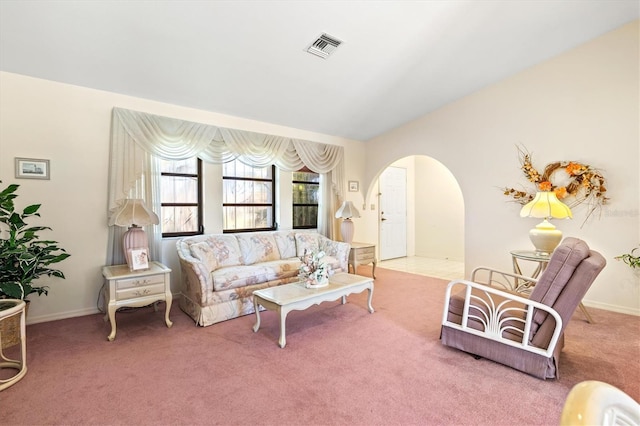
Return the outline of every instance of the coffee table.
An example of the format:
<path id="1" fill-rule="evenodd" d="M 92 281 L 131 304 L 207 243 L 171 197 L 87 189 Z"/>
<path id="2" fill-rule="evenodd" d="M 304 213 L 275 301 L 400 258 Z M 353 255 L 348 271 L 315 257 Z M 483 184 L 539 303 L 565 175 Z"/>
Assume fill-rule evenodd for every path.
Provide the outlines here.
<path id="1" fill-rule="evenodd" d="M 302 282 L 287 284 L 253 291 L 253 299 L 256 316 L 256 322 L 253 328 L 254 333 L 258 331 L 261 323 L 259 305 L 268 310 L 275 311 L 279 314 L 280 330 L 279 347 L 284 348 L 286 344 L 286 317 L 289 312 L 295 310 L 304 310 L 314 305 L 327 301 L 342 299 L 342 304 L 346 304 L 346 296 L 353 293 L 359 293 L 365 290 L 369 290 L 368 299 L 368 309 L 370 313 L 375 312 L 371 305 L 374 286 L 372 278 L 346 273 L 339 273 L 330 277 L 328 286 L 315 289 L 307 289 Z"/>

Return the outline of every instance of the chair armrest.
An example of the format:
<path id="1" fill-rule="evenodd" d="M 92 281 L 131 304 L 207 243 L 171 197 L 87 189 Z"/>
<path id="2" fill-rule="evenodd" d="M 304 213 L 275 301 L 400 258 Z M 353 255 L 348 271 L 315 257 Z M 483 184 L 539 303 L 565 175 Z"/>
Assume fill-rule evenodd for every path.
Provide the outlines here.
<path id="1" fill-rule="evenodd" d="M 562 320 L 558 312 L 546 305 L 487 285 L 466 280 L 454 280 L 449 283 L 446 290 L 444 310 L 442 320 L 442 325 L 521 349 L 548 357 L 552 356 L 562 330 Z M 534 309 L 539 309 L 549 313 L 555 319 L 555 325 L 551 339 L 547 348 L 540 348 L 529 344 L 534 314 Z M 464 304 L 461 323 L 457 324 L 448 320 L 449 308 L 452 290 L 456 286 L 465 286 L 464 299 Z M 522 340 L 518 342 L 501 336 L 507 330 L 513 332 L 522 333 Z M 485 330 L 478 330 L 469 326 L 470 318 L 483 324 Z M 486 301 L 473 294 L 471 289 L 475 289 L 484 292 Z M 524 331 L 509 324 L 524 323 Z M 513 315 L 513 311 L 525 313 L 524 319 Z M 507 300 L 498 303 L 491 295 L 499 296 Z M 471 304 L 472 300 L 483 306 L 482 310 Z M 524 307 L 516 307 L 508 302 L 516 302 Z"/>
<path id="2" fill-rule="evenodd" d="M 511 292 L 516 292 L 520 293 L 524 292 L 537 283 L 538 279 L 522 275 L 481 266 L 476 268 L 472 271 L 471 278 L 472 282 L 484 284 L 493 287 L 497 285 Z"/>

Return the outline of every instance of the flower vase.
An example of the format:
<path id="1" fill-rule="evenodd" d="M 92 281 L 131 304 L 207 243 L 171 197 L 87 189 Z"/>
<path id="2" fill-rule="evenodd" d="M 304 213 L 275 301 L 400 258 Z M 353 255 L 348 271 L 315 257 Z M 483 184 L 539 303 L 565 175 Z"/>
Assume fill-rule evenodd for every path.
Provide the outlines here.
<path id="1" fill-rule="evenodd" d="M 323 287 L 328 286 L 329 282 L 328 277 L 324 276 L 319 279 L 318 278 L 313 276 L 310 276 L 306 278 L 305 283 L 305 288 L 313 289 L 314 288 L 319 288 Z"/>

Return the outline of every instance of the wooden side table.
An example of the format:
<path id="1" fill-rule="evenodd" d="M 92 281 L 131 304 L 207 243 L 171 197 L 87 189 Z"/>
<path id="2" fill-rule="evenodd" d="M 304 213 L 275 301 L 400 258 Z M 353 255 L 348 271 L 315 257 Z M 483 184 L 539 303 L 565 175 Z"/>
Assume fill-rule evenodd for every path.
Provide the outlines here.
<path id="1" fill-rule="evenodd" d="M 140 307 L 149 305 L 159 301 L 166 301 L 165 316 L 165 322 L 168 328 L 172 326 L 169 316 L 172 302 L 172 295 L 170 287 L 170 275 L 171 269 L 158 262 L 150 262 L 148 270 L 131 271 L 127 265 L 104 266 L 102 272 L 107 284 L 105 299 L 108 299 L 107 313 L 104 319 L 111 322 L 111 332 L 107 338 L 111 341 L 115 340 L 116 330 L 116 323 L 115 314 L 118 308 L 125 307 Z"/>
<path id="2" fill-rule="evenodd" d="M 351 249 L 349 254 L 348 269 L 352 268 L 353 274 L 357 274 L 357 267 L 362 264 L 366 264 L 373 263 L 372 272 L 372 276 L 375 280 L 375 270 L 377 262 L 375 255 L 376 249 L 376 245 L 374 244 L 353 242 L 351 243 Z"/>
<path id="3" fill-rule="evenodd" d="M 532 250 L 515 250 L 510 252 L 512 257 L 513 268 L 515 273 L 521 275 L 529 276 L 532 278 L 537 278 L 546 268 L 549 262 L 551 255 L 549 254 L 542 254 Z M 535 286 L 535 283 L 530 281 L 524 281 L 520 284 L 520 280 L 516 279 L 514 291 L 522 293 L 530 293 L 533 286 Z M 534 262 L 538 263 L 534 271 L 528 275 L 523 274 L 520 267 L 519 260 Z M 585 316 L 588 323 L 594 323 L 592 318 L 586 309 L 586 308 L 581 301 L 578 306 Z"/>

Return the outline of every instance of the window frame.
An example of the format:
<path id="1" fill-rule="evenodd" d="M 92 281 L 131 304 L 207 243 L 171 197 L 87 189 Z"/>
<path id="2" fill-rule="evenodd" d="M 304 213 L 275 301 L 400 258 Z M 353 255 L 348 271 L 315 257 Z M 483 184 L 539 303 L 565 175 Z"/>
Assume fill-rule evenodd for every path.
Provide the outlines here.
<path id="1" fill-rule="evenodd" d="M 163 207 L 197 207 L 197 231 L 183 232 L 162 232 L 162 238 L 178 237 L 200 235 L 204 234 L 203 215 L 203 165 L 203 161 L 199 158 L 196 157 L 197 163 L 197 174 L 187 173 L 161 172 L 161 179 L 163 176 L 178 177 L 184 177 L 191 178 L 195 177 L 197 180 L 197 203 L 165 203 L 161 198 L 161 211 Z"/>
<path id="2" fill-rule="evenodd" d="M 292 229 L 316 229 L 318 225 L 319 205 L 319 201 L 316 203 L 295 203 L 293 196 L 292 198 Z M 313 207 L 316 206 L 316 224 L 312 226 L 311 225 L 297 226 L 295 224 L 295 207 Z M 293 174 L 292 175 L 292 187 L 297 184 L 308 185 L 314 185 L 318 187 L 318 191 L 320 191 L 320 182 L 301 181 L 293 179 Z M 316 175 L 320 178 L 320 174 L 313 171 L 306 167 L 302 168 L 293 173 L 311 173 Z M 293 189 L 291 194 L 293 195 Z"/>
<path id="3" fill-rule="evenodd" d="M 222 223 L 223 233 L 244 233 L 249 232 L 272 231 L 277 230 L 278 226 L 276 219 L 276 208 L 277 204 L 276 195 L 276 174 L 277 170 L 275 165 L 271 165 L 271 179 L 233 176 L 225 176 L 223 171 L 222 178 L 223 192 L 224 190 L 224 180 L 258 182 L 271 182 L 271 197 L 272 203 L 225 203 L 224 200 L 222 204 L 223 212 L 223 221 Z M 271 227 L 255 228 L 229 229 L 224 229 L 224 207 L 267 207 L 271 205 L 271 214 L 273 219 Z M 255 168 L 257 167 L 249 166 Z"/>

